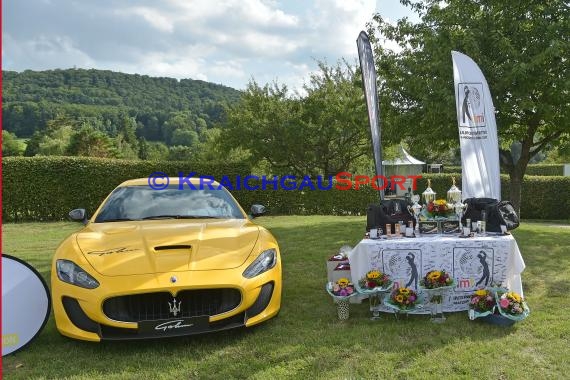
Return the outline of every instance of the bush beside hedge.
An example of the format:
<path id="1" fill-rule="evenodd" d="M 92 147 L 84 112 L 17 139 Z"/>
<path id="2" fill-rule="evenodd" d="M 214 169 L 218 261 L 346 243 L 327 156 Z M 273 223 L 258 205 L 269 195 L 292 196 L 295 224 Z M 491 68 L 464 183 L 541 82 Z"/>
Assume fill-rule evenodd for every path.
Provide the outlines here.
<path id="1" fill-rule="evenodd" d="M 177 177 L 180 170 L 187 174 L 191 171 L 204 175 L 211 175 L 218 179 L 225 175 L 234 181 L 236 175 L 247 176 L 251 170 L 246 164 L 199 164 L 188 162 L 158 162 L 115 160 L 72 157 L 8 157 L 3 159 L 3 221 L 44 221 L 65 219 L 72 208 L 83 207 L 92 213 L 113 188 L 127 179 L 145 177 L 158 170 Z M 368 185 L 358 190 L 339 190 L 335 188 L 327 191 L 317 190 L 252 190 L 236 190 L 231 192 L 246 210 L 254 203 L 264 204 L 274 215 L 308 214 L 355 215 L 364 215 L 368 204 L 378 202 L 378 193 Z M 525 176 L 522 188 L 522 201 L 521 214 L 525 219 L 567 219 L 570 212 L 570 177 Z M 431 179 L 431 187 L 438 194 L 438 198 L 445 198 L 447 191 L 452 185 L 452 177 L 456 178 L 457 185 L 461 188 L 461 174 L 425 174 L 418 181 L 417 194 L 421 194 L 427 187 L 427 178 Z M 501 174 L 502 190 L 502 199 L 508 199 L 509 189 L 509 177 Z M 257 184 L 252 180 L 249 185 Z"/>

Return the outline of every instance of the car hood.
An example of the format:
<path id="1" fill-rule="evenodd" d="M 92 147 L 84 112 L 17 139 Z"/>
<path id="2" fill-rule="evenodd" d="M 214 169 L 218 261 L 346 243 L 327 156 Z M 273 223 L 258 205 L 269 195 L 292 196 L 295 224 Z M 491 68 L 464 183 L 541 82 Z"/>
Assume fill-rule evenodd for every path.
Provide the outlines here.
<path id="1" fill-rule="evenodd" d="M 227 219 L 221 220 L 155 220 L 128 222 L 91 223 L 83 230 L 77 234 L 76 240 L 84 256 L 97 272 L 103 275 L 112 276 L 158 273 L 194 270 L 219 270 L 235 268 L 241 266 L 250 254 L 259 236 L 259 227 L 246 219 Z"/>

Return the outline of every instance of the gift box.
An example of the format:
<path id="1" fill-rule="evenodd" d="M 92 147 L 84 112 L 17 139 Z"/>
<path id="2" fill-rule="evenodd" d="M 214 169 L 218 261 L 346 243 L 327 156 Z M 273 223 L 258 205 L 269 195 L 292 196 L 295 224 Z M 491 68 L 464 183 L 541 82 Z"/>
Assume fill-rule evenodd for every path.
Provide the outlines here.
<path id="1" fill-rule="evenodd" d="M 344 277 L 348 278 L 350 281 L 350 266 L 349 262 L 347 258 L 339 255 L 336 255 L 329 258 L 326 263 L 327 269 L 327 281 L 334 282 L 338 280 L 339 278 Z M 345 276 L 341 276 L 342 272 L 340 271 L 347 272 Z M 342 265 L 349 266 L 347 271 Z M 340 265 L 342 266 L 337 270 L 337 267 Z"/>
<path id="2" fill-rule="evenodd" d="M 350 265 L 347 261 L 342 263 L 338 263 L 336 267 L 333 270 L 331 274 L 331 279 L 328 280 L 333 282 L 337 282 L 340 278 L 346 278 L 350 281 L 352 282 L 351 276 Z"/>
<path id="3" fill-rule="evenodd" d="M 461 232 L 459 228 L 459 221 L 441 221 L 440 224 L 441 232 L 444 234 L 454 234 L 459 233 Z"/>
<path id="4" fill-rule="evenodd" d="M 438 234 L 439 230 L 439 222 L 437 221 L 419 221 L 419 227 L 420 235 Z"/>

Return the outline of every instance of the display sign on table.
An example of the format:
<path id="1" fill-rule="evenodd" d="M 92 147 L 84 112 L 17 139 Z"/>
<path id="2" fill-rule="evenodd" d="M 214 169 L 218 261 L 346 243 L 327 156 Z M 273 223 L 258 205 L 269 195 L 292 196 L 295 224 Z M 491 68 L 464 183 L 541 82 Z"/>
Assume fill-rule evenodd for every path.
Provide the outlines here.
<path id="1" fill-rule="evenodd" d="M 445 311 L 460 311 L 467 310 L 470 297 L 476 289 L 500 283 L 522 295 L 522 288 L 520 274 L 524 269 L 525 265 L 515 240 L 511 235 L 468 238 L 447 236 L 374 240 L 364 238 L 349 254 L 352 278 L 360 278 L 370 269 L 377 269 L 389 275 L 394 282 L 394 287 L 410 287 L 421 292 L 419 282 L 425 273 L 434 269 L 441 269 L 450 273 L 458 286 L 446 294 Z"/>

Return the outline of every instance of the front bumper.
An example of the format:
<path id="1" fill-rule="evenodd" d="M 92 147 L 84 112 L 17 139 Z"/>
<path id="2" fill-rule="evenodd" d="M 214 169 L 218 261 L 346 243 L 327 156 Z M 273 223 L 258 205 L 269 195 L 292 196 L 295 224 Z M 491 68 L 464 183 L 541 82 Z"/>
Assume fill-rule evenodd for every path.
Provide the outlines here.
<path id="1" fill-rule="evenodd" d="M 240 270 L 195 271 L 129 276 L 105 277 L 98 276 L 99 287 L 91 290 L 64 283 L 52 274 L 52 295 L 56 325 L 61 334 L 77 339 L 93 341 L 156 338 L 199 334 L 258 324 L 278 314 L 281 300 L 281 269 L 279 261 L 274 268 L 252 279 L 242 278 Z M 175 303 L 175 296 L 179 296 Z"/>

